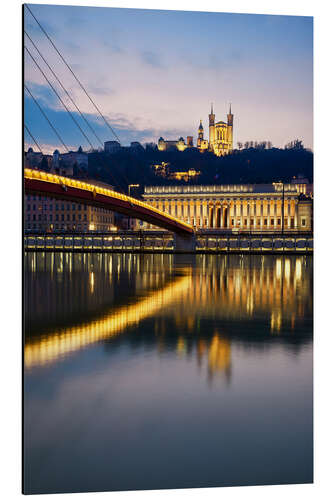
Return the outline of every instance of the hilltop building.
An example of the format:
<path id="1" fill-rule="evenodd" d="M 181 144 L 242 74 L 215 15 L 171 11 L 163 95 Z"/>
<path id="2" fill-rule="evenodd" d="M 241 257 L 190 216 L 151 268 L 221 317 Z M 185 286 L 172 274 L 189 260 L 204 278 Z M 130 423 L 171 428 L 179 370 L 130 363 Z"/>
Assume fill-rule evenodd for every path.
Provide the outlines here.
<path id="1" fill-rule="evenodd" d="M 29 168 L 38 169 L 50 169 L 52 164 L 52 156 L 50 155 L 45 155 L 41 152 L 38 152 L 34 151 L 32 147 L 29 147 L 28 151 L 24 153 L 24 160 L 25 167 Z"/>
<path id="2" fill-rule="evenodd" d="M 185 142 L 183 137 L 181 137 L 177 140 L 166 140 L 165 141 L 163 137 L 160 137 L 158 141 L 158 149 L 161 151 L 165 151 L 173 149 L 178 149 L 178 151 L 183 151 L 188 147 L 189 147 Z M 190 136 L 187 138 L 189 143 Z"/>
<path id="3" fill-rule="evenodd" d="M 213 105 L 211 105 L 211 111 L 208 116 L 209 120 L 209 139 L 204 139 L 204 129 L 201 119 L 198 129 L 198 135 L 196 148 L 201 152 L 208 151 L 212 152 L 217 156 L 222 156 L 232 151 L 233 147 L 233 115 L 231 111 L 231 104 L 230 107 L 226 122 L 222 121 L 215 122 L 215 115 L 213 111 Z M 187 136 L 186 144 L 182 136 L 177 140 L 166 140 L 161 136 L 158 142 L 158 149 L 161 151 L 167 151 L 171 149 L 176 149 L 179 151 L 183 151 L 188 148 L 193 148 L 193 136 Z"/>
<path id="4" fill-rule="evenodd" d="M 53 173 L 65 176 L 73 176 L 73 175 L 82 177 L 82 176 L 86 177 L 88 172 L 88 154 L 82 150 L 82 146 L 76 151 L 70 151 L 66 153 L 61 153 L 56 149 L 53 154 L 52 158 L 52 162 L 50 170 L 52 174 Z"/>
<path id="5" fill-rule="evenodd" d="M 120 142 L 114 140 L 112 141 L 108 141 L 104 142 L 104 152 L 110 154 L 117 154 L 121 152 L 128 152 L 134 154 L 139 154 L 144 152 L 145 151 L 143 146 L 142 146 L 140 142 L 136 141 L 132 141 L 129 146 L 121 146 Z"/>

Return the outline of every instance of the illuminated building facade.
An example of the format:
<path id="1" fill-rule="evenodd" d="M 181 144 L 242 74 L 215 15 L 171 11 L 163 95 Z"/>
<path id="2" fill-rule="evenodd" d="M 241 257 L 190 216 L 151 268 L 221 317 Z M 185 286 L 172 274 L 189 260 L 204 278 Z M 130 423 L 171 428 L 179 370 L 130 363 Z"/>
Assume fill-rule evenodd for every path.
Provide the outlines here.
<path id="1" fill-rule="evenodd" d="M 217 156 L 222 156 L 232 151 L 233 147 L 233 115 L 231 111 L 231 104 L 227 116 L 227 122 L 221 121 L 215 122 L 215 115 L 213 111 L 213 104 L 209 116 L 209 139 L 204 139 L 204 130 L 201 119 L 198 129 L 197 148 L 200 152 L 208 151 L 212 152 Z M 176 149 L 179 151 L 183 151 L 187 148 L 193 148 L 193 136 L 187 136 L 186 144 L 182 136 L 177 140 L 165 140 L 161 136 L 158 142 L 158 149 L 161 151 L 166 151 L 172 149 Z"/>
<path id="2" fill-rule="evenodd" d="M 272 183 L 274 184 L 240 185 L 215 185 L 149 186 L 145 187 L 143 197 L 146 202 L 159 209 L 189 224 L 198 229 L 217 229 L 251 231 L 312 231 L 312 199 L 299 192 L 298 185 L 292 184 Z M 142 228 L 151 229 L 151 225 L 145 223 Z"/>
<path id="3" fill-rule="evenodd" d="M 189 136 L 187 139 L 187 144 L 185 142 L 183 137 L 181 137 L 177 140 L 166 140 L 162 137 L 159 138 L 158 143 L 158 147 L 159 151 L 166 151 L 172 149 L 176 149 L 179 151 L 183 151 L 189 146 L 187 145 L 190 141 L 191 137 Z"/>
<path id="4" fill-rule="evenodd" d="M 222 156 L 229 153 L 233 148 L 233 115 L 231 111 L 231 106 L 230 104 L 229 112 L 227 116 L 227 122 L 220 121 L 215 124 L 215 115 L 213 111 L 213 104 L 211 107 L 211 112 L 209 115 L 209 140 L 208 149 L 218 156 Z"/>
<path id="5" fill-rule="evenodd" d="M 114 225 L 115 217 L 113 212 L 100 207 L 94 207 L 83 203 L 71 202 L 47 196 L 35 194 L 25 194 L 25 212 L 24 210 L 25 230 L 32 232 L 55 232 L 60 231 L 83 232 L 100 232 L 113 231 L 116 229 Z M 104 183 L 99 181 L 93 180 L 94 184 L 104 188 L 113 189 L 113 186 Z"/>
<path id="6" fill-rule="evenodd" d="M 114 213 L 105 209 L 88 205 L 65 201 L 41 195 L 31 195 L 25 195 L 25 230 L 41 232 L 68 231 L 86 232 L 91 231 L 98 232 L 114 230 Z"/>
<path id="7" fill-rule="evenodd" d="M 178 171 L 170 173 L 169 178 L 170 179 L 181 180 L 185 182 L 187 182 L 190 180 L 192 180 L 200 175 L 201 172 L 194 169 L 190 169 L 186 171 Z"/>

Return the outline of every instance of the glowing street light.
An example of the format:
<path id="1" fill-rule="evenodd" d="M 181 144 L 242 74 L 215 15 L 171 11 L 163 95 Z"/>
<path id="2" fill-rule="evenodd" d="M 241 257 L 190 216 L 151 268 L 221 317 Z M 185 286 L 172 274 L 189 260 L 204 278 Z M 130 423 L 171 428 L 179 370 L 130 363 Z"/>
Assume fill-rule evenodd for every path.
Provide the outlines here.
<path id="1" fill-rule="evenodd" d="M 138 187 L 141 185 L 137 184 L 129 184 L 128 187 L 128 196 L 130 196 L 130 192 L 132 187 Z"/>

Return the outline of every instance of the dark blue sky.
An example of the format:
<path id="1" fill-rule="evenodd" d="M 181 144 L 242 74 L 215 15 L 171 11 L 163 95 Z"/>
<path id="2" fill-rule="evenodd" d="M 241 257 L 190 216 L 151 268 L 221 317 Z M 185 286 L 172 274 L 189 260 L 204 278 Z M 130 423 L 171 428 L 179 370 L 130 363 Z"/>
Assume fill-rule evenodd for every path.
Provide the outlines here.
<path id="1" fill-rule="evenodd" d="M 301 17 L 189 12 L 60 6 L 30 5 L 31 9 L 46 29 L 115 129 L 124 145 L 132 140 L 157 141 L 160 136 L 170 139 L 188 135 L 196 137 L 199 120 L 203 119 L 206 138 L 210 105 L 213 101 L 217 120 L 225 120 L 230 101 L 234 114 L 234 142 L 252 140 L 270 140 L 278 147 L 295 138 L 301 138 L 307 147 L 312 147 L 312 77 L 313 55 L 312 42 L 313 28 L 312 17 Z M 70 147 L 89 146 L 53 94 L 26 53 L 26 81 Z M 103 141 L 113 139 L 111 133 L 96 114 L 91 104 L 38 28 L 30 14 L 26 9 L 25 28 L 61 78 L 79 106 L 96 126 L 96 130 Z M 26 98 L 26 123 L 39 141 L 48 151 L 60 146 L 58 140 L 34 104 Z M 35 57 L 36 53 L 27 39 L 26 44 Z M 96 139 L 90 134 L 93 143 L 97 146 Z M 40 62 L 49 77 L 49 72 Z"/>

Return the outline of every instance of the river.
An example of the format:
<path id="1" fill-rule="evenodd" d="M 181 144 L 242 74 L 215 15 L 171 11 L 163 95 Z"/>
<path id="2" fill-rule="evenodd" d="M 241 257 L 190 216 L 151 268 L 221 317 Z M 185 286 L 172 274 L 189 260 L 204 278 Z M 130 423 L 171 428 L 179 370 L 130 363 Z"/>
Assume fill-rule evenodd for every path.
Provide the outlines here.
<path id="1" fill-rule="evenodd" d="M 312 256 L 239 255 L 103 254 L 26 252 L 25 258 L 24 485 L 25 493 L 42 493 L 298 483 L 308 483 L 313 481 L 313 443 Z"/>

